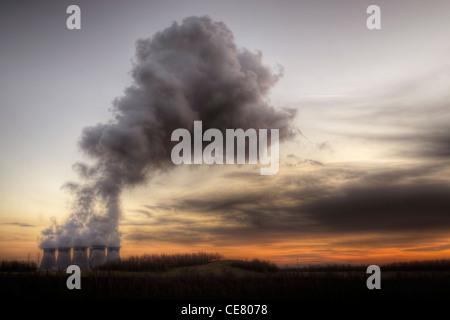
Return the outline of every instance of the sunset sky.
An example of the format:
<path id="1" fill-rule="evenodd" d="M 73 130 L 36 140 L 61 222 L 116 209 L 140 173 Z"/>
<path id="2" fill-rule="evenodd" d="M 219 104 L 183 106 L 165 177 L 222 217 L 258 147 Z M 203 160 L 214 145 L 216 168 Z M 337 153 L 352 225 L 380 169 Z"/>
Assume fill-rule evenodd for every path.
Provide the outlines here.
<path id="1" fill-rule="evenodd" d="M 0 16 L 0 86 L 2 102 L 0 110 L 0 259 L 37 259 L 42 232 L 54 223 L 63 224 L 72 208 L 73 195 L 62 187 L 69 181 L 84 181 L 74 169 L 74 163 L 94 161 L 79 149 L 83 128 L 110 123 L 113 118 L 113 101 L 126 95 L 125 89 L 131 86 L 136 55 L 136 40 L 151 37 L 190 16 L 208 16 L 212 21 L 223 22 L 232 33 L 237 46 L 262 55 L 262 63 L 276 74 L 282 69 L 282 76 L 264 97 L 267 104 L 278 110 L 285 108 L 297 111 L 291 125 L 298 134 L 280 144 L 280 169 L 277 175 L 262 176 L 255 165 L 209 165 L 176 166 L 166 159 L 159 160 L 163 169 L 149 173 L 148 179 L 124 189 L 120 198 L 122 213 L 119 223 L 122 257 L 151 253 L 218 252 L 230 258 L 266 259 L 284 266 L 298 263 L 379 263 L 389 261 L 450 258 L 450 37 L 450 1 L 387 0 L 211 1 L 59 1 L 3 1 Z M 366 7 L 375 3 L 381 7 L 381 30 L 368 30 Z M 81 30 L 68 30 L 66 9 L 72 3 L 81 7 Z"/>

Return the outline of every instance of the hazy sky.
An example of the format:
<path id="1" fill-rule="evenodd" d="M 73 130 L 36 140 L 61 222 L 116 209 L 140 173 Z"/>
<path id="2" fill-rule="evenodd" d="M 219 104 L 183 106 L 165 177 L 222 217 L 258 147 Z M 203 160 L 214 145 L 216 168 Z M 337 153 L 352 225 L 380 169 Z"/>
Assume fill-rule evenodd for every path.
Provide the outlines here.
<path id="1" fill-rule="evenodd" d="M 60 188 L 65 182 L 81 180 L 71 166 L 78 161 L 91 161 L 80 150 L 78 143 L 84 128 L 112 120 L 112 100 L 124 96 L 125 88 L 131 85 L 137 39 L 148 38 L 189 16 L 208 16 L 214 21 L 222 21 L 233 33 L 236 45 L 254 52 L 262 51 L 262 62 L 276 72 L 282 66 L 283 76 L 268 93 L 268 103 L 277 108 L 287 107 L 298 110 L 293 125 L 301 131 L 294 139 L 281 145 L 281 168 L 276 176 L 261 176 L 255 166 L 204 166 L 171 168 L 122 194 L 120 229 L 122 233 L 122 255 L 161 252 L 217 251 L 233 257 L 259 257 L 281 263 L 333 261 L 347 262 L 449 257 L 450 205 L 450 134 L 449 130 L 450 40 L 448 36 L 450 3 L 446 1 L 356 1 L 140 1 L 127 1 L 3 1 L 0 16 L 0 86 L 2 101 L 0 109 L 0 257 L 25 259 L 28 253 L 36 258 L 41 232 L 55 220 L 61 224 L 70 210 L 71 195 Z M 381 31 L 366 28 L 367 6 L 377 4 L 381 9 Z M 81 30 L 68 30 L 66 9 L 72 3 L 81 7 Z"/>

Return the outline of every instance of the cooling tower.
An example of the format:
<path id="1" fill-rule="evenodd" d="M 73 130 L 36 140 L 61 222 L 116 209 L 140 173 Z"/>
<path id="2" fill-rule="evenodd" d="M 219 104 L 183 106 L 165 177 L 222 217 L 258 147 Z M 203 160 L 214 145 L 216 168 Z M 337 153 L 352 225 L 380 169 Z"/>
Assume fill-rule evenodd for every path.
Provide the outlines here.
<path id="1" fill-rule="evenodd" d="M 90 261 L 90 267 L 93 268 L 102 265 L 106 262 L 106 258 L 105 251 L 106 246 L 104 245 L 92 245 L 91 247 L 89 263 Z"/>
<path id="2" fill-rule="evenodd" d="M 58 257 L 56 263 L 56 268 L 59 270 L 66 270 L 69 265 L 71 265 L 71 248 L 69 247 L 58 247 Z"/>
<path id="3" fill-rule="evenodd" d="M 43 248 L 44 252 L 43 257 L 39 270 L 53 270 L 55 267 L 55 261 L 56 263 L 55 256 L 55 248 Z"/>
<path id="4" fill-rule="evenodd" d="M 89 270 L 89 266 L 87 252 L 87 246 L 76 246 L 74 247 L 72 264 L 77 266 L 81 269 L 79 270 L 84 271 Z"/>
<path id="5" fill-rule="evenodd" d="M 114 247 L 110 246 L 108 247 L 107 248 L 107 262 L 110 262 L 120 260 L 120 247 Z"/>

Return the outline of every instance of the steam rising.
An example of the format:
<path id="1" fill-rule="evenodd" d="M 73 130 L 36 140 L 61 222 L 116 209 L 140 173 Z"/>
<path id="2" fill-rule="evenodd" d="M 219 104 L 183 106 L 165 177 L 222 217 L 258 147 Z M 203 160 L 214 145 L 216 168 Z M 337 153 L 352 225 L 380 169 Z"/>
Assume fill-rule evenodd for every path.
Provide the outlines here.
<path id="1" fill-rule="evenodd" d="M 114 116 L 112 121 L 83 129 L 79 145 L 82 151 L 93 159 L 93 164 L 77 163 L 74 168 L 84 180 L 83 184 L 68 183 L 64 186 L 74 195 L 72 211 L 63 225 L 53 225 L 52 232 L 46 230 L 44 235 L 56 237 L 57 242 L 76 238 L 78 242 L 90 242 L 100 239 L 110 245 L 120 245 L 119 221 L 121 216 L 120 197 L 123 188 L 141 184 L 160 171 L 168 170 L 174 166 L 170 159 L 173 144 L 170 140 L 171 133 L 178 128 L 186 128 L 192 133 L 194 120 L 202 120 L 204 129 L 216 128 L 224 132 L 228 128 L 279 128 L 280 141 L 291 138 L 296 133 L 290 125 L 296 111 L 291 109 L 276 110 L 267 103 L 267 94 L 282 75 L 282 69 L 276 74 L 262 64 L 262 54 L 238 48 L 234 42 L 233 34 L 224 23 L 212 21 L 209 17 L 190 17 L 183 20 L 182 24 L 175 23 L 148 39 L 139 39 L 136 44 L 136 56 L 132 71 L 132 85 L 125 89 L 124 95 L 114 101 Z"/>

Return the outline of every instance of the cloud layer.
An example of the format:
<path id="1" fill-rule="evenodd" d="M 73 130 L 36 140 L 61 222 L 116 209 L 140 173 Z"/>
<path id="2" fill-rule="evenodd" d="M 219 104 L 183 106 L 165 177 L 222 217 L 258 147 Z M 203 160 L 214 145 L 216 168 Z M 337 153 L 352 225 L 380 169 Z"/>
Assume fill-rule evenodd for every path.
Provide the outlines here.
<path id="1" fill-rule="evenodd" d="M 318 166 L 301 164 L 298 168 L 288 167 L 288 173 L 265 180 L 256 176 L 250 181 L 247 174 L 227 174 L 222 177 L 236 188 L 219 192 L 213 190 L 194 193 L 175 199 L 165 199 L 162 206 L 155 205 L 152 217 L 134 217 L 141 223 L 135 223 L 125 238 L 131 241 L 141 241 L 146 240 L 179 243 L 209 243 L 217 246 L 230 245 L 250 245 L 299 243 L 297 249 L 308 250 L 307 239 L 328 239 L 329 246 L 325 248 L 328 253 L 342 247 L 353 249 L 354 256 L 364 248 L 380 249 L 393 248 L 415 248 L 438 241 L 444 241 L 450 229 L 450 219 L 447 208 L 450 204 L 450 184 L 438 176 L 447 170 L 447 166 L 413 166 L 400 168 L 396 166 L 381 168 L 375 166 L 357 165 L 349 166 L 342 164 Z M 132 218 L 123 224 L 132 224 Z"/>

